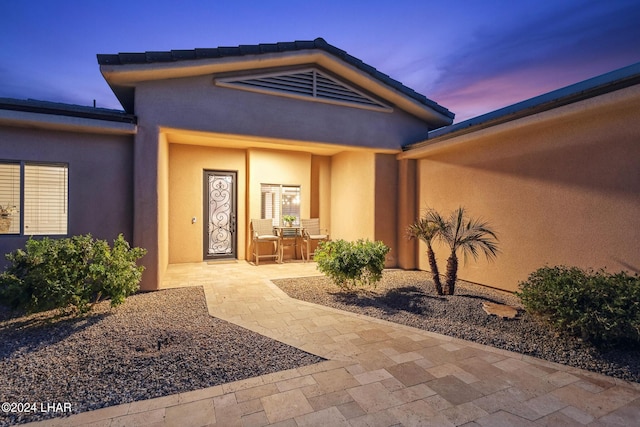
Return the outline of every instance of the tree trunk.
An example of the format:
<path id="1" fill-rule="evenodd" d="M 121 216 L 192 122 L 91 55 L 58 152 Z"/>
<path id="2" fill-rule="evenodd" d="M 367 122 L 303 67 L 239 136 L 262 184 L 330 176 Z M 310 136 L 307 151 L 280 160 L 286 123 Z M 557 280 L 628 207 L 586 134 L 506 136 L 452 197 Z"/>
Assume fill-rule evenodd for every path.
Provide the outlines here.
<path id="1" fill-rule="evenodd" d="M 436 291 L 439 296 L 441 296 L 444 294 L 440 278 L 438 267 L 436 262 L 435 255 L 432 249 L 429 244 L 427 250 L 428 260 L 432 274 L 432 278 L 435 285 Z"/>
<path id="2" fill-rule="evenodd" d="M 458 261 L 455 252 L 448 258 L 447 262 L 446 283 L 449 295 L 454 295 L 455 289 L 455 285 L 457 278 Z"/>

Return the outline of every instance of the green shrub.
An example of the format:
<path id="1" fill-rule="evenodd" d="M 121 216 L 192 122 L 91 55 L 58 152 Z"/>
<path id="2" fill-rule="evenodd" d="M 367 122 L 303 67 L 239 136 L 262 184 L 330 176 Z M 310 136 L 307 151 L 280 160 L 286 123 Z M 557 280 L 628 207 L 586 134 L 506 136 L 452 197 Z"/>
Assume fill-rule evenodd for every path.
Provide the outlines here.
<path id="1" fill-rule="evenodd" d="M 321 242 L 315 253 L 314 259 L 318 265 L 317 269 L 325 274 L 338 286 L 344 289 L 352 289 L 358 285 L 373 285 L 381 279 L 386 256 L 390 249 L 380 241 L 373 242 L 361 239 L 355 242 L 348 242 L 344 240 Z"/>
<path id="2" fill-rule="evenodd" d="M 112 249 L 106 241 L 93 239 L 90 235 L 59 239 L 28 239 L 24 249 L 19 249 L 7 255 L 10 264 L 6 271 L 0 274 L 0 298 L 16 308 L 24 308 L 31 312 L 58 309 L 75 308 L 78 313 L 87 313 L 92 307 L 92 303 L 98 302 L 102 298 L 110 298 L 112 307 L 122 303 L 126 297 L 137 291 L 144 267 L 136 265 L 136 261 L 145 254 L 146 250 L 139 248 L 131 248 L 121 235 L 114 241 Z"/>
<path id="3" fill-rule="evenodd" d="M 632 276 L 625 272 L 610 274 L 603 271 L 585 271 L 575 267 L 556 266 L 541 268 L 530 275 L 528 280 L 519 284 L 520 290 L 517 294 L 528 311 L 543 318 L 559 331 L 565 331 L 595 345 L 604 347 L 623 344 L 640 345 L 640 278 L 637 274 Z"/>

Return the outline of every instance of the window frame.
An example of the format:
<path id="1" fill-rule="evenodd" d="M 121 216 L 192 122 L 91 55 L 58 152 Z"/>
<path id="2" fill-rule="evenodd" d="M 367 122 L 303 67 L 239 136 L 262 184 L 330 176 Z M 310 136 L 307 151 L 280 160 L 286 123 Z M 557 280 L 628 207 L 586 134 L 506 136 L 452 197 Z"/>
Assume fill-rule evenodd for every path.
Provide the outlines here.
<path id="1" fill-rule="evenodd" d="M 301 218 L 302 194 L 302 185 L 260 183 L 260 198 L 261 202 L 260 211 L 260 217 L 263 219 L 272 219 L 273 225 L 276 226 L 284 226 L 283 215 L 285 214 L 283 209 L 284 203 L 283 193 L 285 188 L 293 188 L 297 190 L 299 200 L 297 204 L 298 208 L 298 213 L 296 216 L 296 221 L 292 224 L 299 227 Z M 279 208 L 277 214 L 269 218 L 265 218 L 264 193 L 264 187 L 278 188 L 278 194 Z"/>
<path id="2" fill-rule="evenodd" d="M 69 162 L 41 161 L 13 160 L 9 159 L 0 159 L 0 164 L 5 165 L 19 165 L 19 203 L 15 206 L 17 213 L 12 214 L 12 218 L 17 218 L 19 223 L 18 232 L 12 232 L 0 233 L 0 238 L 4 236 L 19 237 L 42 237 L 49 236 L 54 237 L 58 236 L 61 237 L 69 235 L 70 222 L 70 186 L 69 169 Z M 64 180 L 64 208 L 65 220 L 60 222 L 61 226 L 63 225 L 65 229 L 63 233 L 53 232 L 27 232 L 25 225 L 25 209 L 26 203 L 25 199 L 26 191 L 26 168 L 30 166 L 59 167 L 65 169 Z"/>

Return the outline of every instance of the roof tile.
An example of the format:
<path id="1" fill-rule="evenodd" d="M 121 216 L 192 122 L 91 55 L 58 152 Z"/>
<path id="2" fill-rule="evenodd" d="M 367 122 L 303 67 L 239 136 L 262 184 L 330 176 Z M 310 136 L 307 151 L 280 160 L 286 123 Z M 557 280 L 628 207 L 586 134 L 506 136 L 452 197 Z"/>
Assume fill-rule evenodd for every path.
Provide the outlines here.
<path id="1" fill-rule="evenodd" d="M 159 52 L 149 51 L 151 52 L 146 52 L 146 62 L 170 62 L 175 60 L 172 54 L 172 52 Z"/>
<path id="2" fill-rule="evenodd" d="M 138 64 L 145 63 L 147 62 L 147 58 L 145 53 L 120 53 L 118 54 L 120 63 L 123 64 L 129 63 L 134 64 Z"/>
<path id="3" fill-rule="evenodd" d="M 197 59 L 217 58 L 222 56 L 224 56 L 220 54 L 220 49 L 218 48 L 196 48 L 195 51 L 195 55 Z"/>
<path id="4" fill-rule="evenodd" d="M 182 60 L 191 60 L 196 59 L 196 51 L 194 50 L 172 50 L 171 53 L 175 61 Z"/>

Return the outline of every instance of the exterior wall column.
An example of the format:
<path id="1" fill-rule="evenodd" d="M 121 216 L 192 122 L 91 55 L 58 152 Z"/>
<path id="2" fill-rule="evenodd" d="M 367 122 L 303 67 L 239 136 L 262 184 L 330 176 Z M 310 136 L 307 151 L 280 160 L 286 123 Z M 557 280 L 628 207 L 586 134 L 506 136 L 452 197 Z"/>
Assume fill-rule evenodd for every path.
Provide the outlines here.
<path id="1" fill-rule="evenodd" d="M 414 240 L 410 240 L 406 238 L 406 234 L 407 227 L 416 221 L 418 212 L 417 207 L 418 199 L 417 184 L 417 164 L 416 160 L 410 159 L 403 159 L 398 161 L 398 200 L 397 229 L 398 239 L 397 243 L 398 267 L 408 270 L 416 269 L 418 256 L 418 243 Z"/>
<path id="2" fill-rule="evenodd" d="M 153 129 L 146 126 L 139 126 L 134 145 L 134 206 L 133 245 L 146 249 L 147 253 L 140 261 L 145 268 L 140 286 L 143 291 L 157 290 L 159 286 L 159 245 L 158 236 L 159 230 L 158 215 L 159 211 L 158 184 L 159 135 L 157 128 Z"/>
<path id="3" fill-rule="evenodd" d="M 391 249 L 386 258 L 385 267 L 390 268 L 398 266 L 398 242 L 401 238 L 394 225 L 397 224 L 397 211 L 396 207 L 398 203 L 397 183 L 398 171 L 398 163 L 394 154 L 375 154 L 375 198 L 374 202 L 375 240 L 381 240 Z"/>

